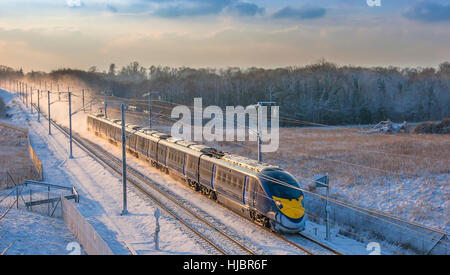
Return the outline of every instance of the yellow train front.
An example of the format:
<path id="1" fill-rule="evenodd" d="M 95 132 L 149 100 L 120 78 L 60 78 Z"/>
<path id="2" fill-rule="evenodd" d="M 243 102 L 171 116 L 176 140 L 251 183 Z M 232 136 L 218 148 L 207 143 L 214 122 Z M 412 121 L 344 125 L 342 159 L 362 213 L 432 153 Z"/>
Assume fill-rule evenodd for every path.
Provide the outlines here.
<path id="1" fill-rule="evenodd" d="M 270 218 L 271 227 L 276 231 L 290 233 L 294 233 L 302 231 L 305 229 L 306 221 L 306 213 L 304 205 L 304 195 L 298 183 L 292 175 L 282 169 L 278 168 L 279 169 L 263 169 L 258 175 L 259 180 L 265 192 L 265 198 L 261 198 L 259 206 L 260 210 L 267 213 L 266 215 Z"/>

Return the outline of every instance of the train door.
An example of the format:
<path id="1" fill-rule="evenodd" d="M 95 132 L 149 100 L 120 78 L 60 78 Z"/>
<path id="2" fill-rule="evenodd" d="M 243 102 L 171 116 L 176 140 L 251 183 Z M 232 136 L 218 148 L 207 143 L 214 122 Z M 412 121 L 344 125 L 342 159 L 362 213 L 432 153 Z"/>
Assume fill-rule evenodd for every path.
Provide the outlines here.
<path id="1" fill-rule="evenodd" d="M 162 157 L 164 166 L 165 165 L 167 165 L 168 148 L 167 146 L 163 146 Z"/>
<path id="2" fill-rule="evenodd" d="M 212 189 L 215 190 L 215 186 L 216 174 L 216 164 L 213 164 L 212 170 L 211 183 Z"/>
<path id="3" fill-rule="evenodd" d="M 187 158 L 187 154 L 184 154 L 183 161 L 183 175 L 186 175 Z"/>
<path id="4" fill-rule="evenodd" d="M 160 151 L 159 153 L 160 147 L 159 149 L 160 145 L 158 140 L 156 143 L 155 159 L 155 161 L 160 163 L 161 162 Z"/>
<path id="5" fill-rule="evenodd" d="M 243 203 L 244 205 L 248 205 L 249 203 L 249 177 L 247 176 L 245 176 L 243 188 Z"/>
<path id="6" fill-rule="evenodd" d="M 251 196 L 250 203 L 251 207 L 255 208 L 256 207 L 257 193 L 257 186 L 259 185 L 257 181 L 253 178 L 251 180 L 251 188 L 249 189 L 251 194 Z"/>

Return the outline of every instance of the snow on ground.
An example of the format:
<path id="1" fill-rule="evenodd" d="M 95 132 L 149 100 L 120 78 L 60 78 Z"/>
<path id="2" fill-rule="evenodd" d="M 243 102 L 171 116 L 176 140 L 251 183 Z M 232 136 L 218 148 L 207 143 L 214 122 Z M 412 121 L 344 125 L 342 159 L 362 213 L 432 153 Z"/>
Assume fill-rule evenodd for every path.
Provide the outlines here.
<path id="1" fill-rule="evenodd" d="M 419 224 L 447 232 L 450 232 L 450 222 L 449 218 L 450 204 L 450 174 L 439 174 L 413 178 L 404 178 L 397 180 L 390 180 L 386 183 L 381 183 L 375 182 L 371 185 L 355 186 L 341 186 L 338 182 L 331 192 L 333 197 L 343 201 L 359 202 L 359 206 L 368 209 L 372 209 Z"/>
<path id="2" fill-rule="evenodd" d="M 76 238 L 69 230 L 65 224 L 64 220 L 60 218 L 54 218 L 28 211 L 18 210 L 13 208 L 8 213 L 0 222 L 0 253 L 6 249 L 11 243 L 12 245 L 6 253 L 8 255 L 65 255 L 71 252 L 65 249 L 72 242 L 77 242 Z M 4 213 L 6 209 L 5 207 L 0 207 L 0 213 Z M 80 252 L 84 255 L 84 250 Z"/>
<path id="3" fill-rule="evenodd" d="M 129 214 L 124 216 L 120 215 L 122 207 L 122 187 L 120 178 L 110 172 L 76 146 L 73 147 L 74 159 L 68 159 L 69 151 L 68 139 L 54 128 L 52 136 L 48 136 L 47 120 L 43 119 L 38 124 L 36 112 L 32 115 L 27 111 L 23 111 L 24 105 L 16 98 L 11 98 L 4 92 L 0 90 L 0 95 L 5 98 L 6 103 L 10 106 L 13 117 L 9 122 L 29 128 L 31 142 L 44 167 L 44 178 L 46 182 L 62 185 L 75 186 L 79 192 L 81 197 L 80 204 L 76 206 L 82 214 L 92 225 L 112 249 L 115 254 L 130 254 L 123 242 L 140 243 L 138 253 L 144 253 L 157 254 L 162 252 L 154 251 L 153 236 L 155 225 L 154 214 L 156 207 L 139 196 L 129 187 L 128 208 Z M 163 213 L 160 219 L 161 229 L 172 234 L 160 234 L 160 247 L 164 254 L 204 254 L 205 250 L 192 237 L 193 233 L 189 232 L 172 218 Z"/>

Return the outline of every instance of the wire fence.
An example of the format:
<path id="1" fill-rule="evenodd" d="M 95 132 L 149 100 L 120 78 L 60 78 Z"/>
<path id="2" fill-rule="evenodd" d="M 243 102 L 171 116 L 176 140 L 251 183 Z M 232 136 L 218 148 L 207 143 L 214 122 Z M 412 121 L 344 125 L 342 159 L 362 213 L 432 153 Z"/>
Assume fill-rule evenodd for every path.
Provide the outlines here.
<path id="1" fill-rule="evenodd" d="M 79 202 L 79 195 L 75 188 L 71 187 L 59 186 L 36 181 L 26 180 L 24 184 L 17 185 L 4 190 L 0 195 L 0 206 L 7 207 L 13 206 L 15 209 L 31 211 L 52 217 L 62 217 L 61 201 L 61 197 L 68 199 L 72 199 L 77 202 Z"/>

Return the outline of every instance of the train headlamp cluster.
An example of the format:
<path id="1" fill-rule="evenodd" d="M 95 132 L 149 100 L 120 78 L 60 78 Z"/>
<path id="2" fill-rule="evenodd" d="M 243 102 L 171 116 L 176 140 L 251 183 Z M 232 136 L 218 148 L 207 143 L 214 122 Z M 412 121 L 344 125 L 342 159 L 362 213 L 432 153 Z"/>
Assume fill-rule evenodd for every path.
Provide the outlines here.
<path id="1" fill-rule="evenodd" d="M 281 209 L 283 208 L 283 206 L 281 202 L 277 200 L 274 200 L 275 203 L 278 208 Z"/>

